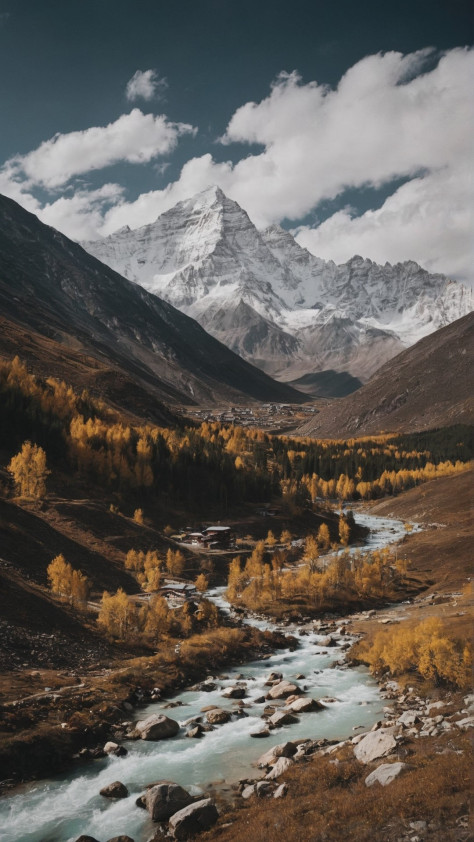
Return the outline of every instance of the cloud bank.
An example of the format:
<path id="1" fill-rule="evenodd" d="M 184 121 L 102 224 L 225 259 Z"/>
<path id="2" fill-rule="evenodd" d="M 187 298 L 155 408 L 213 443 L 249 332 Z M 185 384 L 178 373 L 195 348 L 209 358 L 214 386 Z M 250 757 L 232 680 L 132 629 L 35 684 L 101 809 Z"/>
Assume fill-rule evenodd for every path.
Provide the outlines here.
<path id="1" fill-rule="evenodd" d="M 62 197 L 38 212 L 71 236 L 81 237 L 85 226 L 99 237 L 127 224 L 134 228 L 154 220 L 158 214 L 214 183 L 242 206 L 259 227 L 287 219 L 294 222 L 298 241 L 314 253 L 341 262 L 358 252 L 379 262 L 413 259 L 433 271 L 441 271 L 464 280 L 472 279 L 470 234 L 473 204 L 472 154 L 474 134 L 471 87 L 474 76 L 474 52 L 460 47 L 438 57 L 431 48 L 407 55 L 396 52 L 367 56 L 348 70 L 334 89 L 314 81 L 305 84 L 296 72 L 280 74 L 263 100 L 244 104 L 232 115 L 220 144 L 242 145 L 241 158 L 217 163 L 210 153 L 188 160 L 177 179 L 162 190 L 152 190 L 129 202 L 122 187 L 108 185 L 103 196 L 91 190 L 88 223 L 87 192 L 82 184 L 72 196 Z M 108 126 L 54 137 L 27 155 L 6 162 L 2 179 L 13 182 L 10 190 L 27 192 L 33 183 L 56 189 L 69 184 L 78 176 L 120 160 L 143 164 L 173 150 L 180 136 L 194 131 L 190 125 L 171 123 L 163 116 L 144 115 L 137 108 Z M 297 225 L 310 211 L 317 215 L 319 202 L 343 197 L 347 189 L 390 187 L 396 178 L 408 180 L 390 194 L 383 205 L 359 216 L 355 210 L 340 210 L 319 225 Z M 64 216 L 64 202 L 70 211 Z"/>

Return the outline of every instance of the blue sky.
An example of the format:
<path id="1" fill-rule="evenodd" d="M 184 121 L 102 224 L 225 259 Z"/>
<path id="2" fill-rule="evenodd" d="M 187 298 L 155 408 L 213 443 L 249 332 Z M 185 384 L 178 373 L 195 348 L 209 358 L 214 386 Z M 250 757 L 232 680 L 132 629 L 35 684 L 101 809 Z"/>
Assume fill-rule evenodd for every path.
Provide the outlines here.
<path id="1" fill-rule="evenodd" d="M 472 86 L 474 79 L 470 3 L 459 0 L 404 0 L 390 6 L 379 2 L 247 0 L 176 0 L 172 3 L 155 0 L 0 0 L 0 95 L 2 111 L 0 142 L 0 189 L 75 239 L 96 238 L 128 223 L 133 228 L 151 221 L 174 204 L 214 182 L 243 206 L 259 227 L 277 222 L 297 232 L 298 241 L 320 256 L 342 262 L 356 252 L 381 262 L 413 258 L 428 268 L 470 281 L 472 134 Z"/>

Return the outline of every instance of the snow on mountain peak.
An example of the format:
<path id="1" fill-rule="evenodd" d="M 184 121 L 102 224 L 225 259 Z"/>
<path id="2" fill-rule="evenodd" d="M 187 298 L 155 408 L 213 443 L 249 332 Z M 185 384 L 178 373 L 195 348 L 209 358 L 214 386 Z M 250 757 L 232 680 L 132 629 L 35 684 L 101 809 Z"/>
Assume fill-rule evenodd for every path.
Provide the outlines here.
<path id="1" fill-rule="evenodd" d="M 131 280 L 162 297 L 199 321 L 210 332 L 255 363 L 271 373 L 299 365 L 299 373 L 326 368 L 345 369 L 358 376 L 366 376 L 405 346 L 472 310 L 472 291 L 442 276 L 428 273 L 413 261 L 381 266 L 357 254 L 341 266 L 318 258 L 297 243 L 292 234 L 276 224 L 259 233 L 239 204 L 227 197 L 218 186 L 213 185 L 165 212 L 153 223 L 133 231 L 127 227 L 99 241 L 84 244 L 86 250 Z M 238 308 L 243 301 L 255 315 L 245 323 Z M 267 367 L 265 354 L 272 359 L 273 368 Z M 281 352 L 279 367 L 275 360 Z"/>

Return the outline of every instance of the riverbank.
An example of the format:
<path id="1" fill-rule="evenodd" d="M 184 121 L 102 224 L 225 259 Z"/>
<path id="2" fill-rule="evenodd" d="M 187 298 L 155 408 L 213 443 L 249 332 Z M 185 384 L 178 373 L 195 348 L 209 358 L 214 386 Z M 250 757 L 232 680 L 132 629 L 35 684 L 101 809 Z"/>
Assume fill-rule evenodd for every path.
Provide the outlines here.
<path id="1" fill-rule="evenodd" d="M 450 693 L 441 687 L 430 688 L 414 675 L 398 688 L 386 687 L 392 698 L 384 698 L 378 718 L 378 731 L 395 728 L 392 736 L 396 744 L 393 752 L 368 767 L 355 758 L 352 727 L 362 725 L 355 733 L 355 741 L 373 726 L 355 720 L 331 738 L 342 744 L 327 754 L 322 754 L 328 747 L 314 745 L 318 739 L 302 742 L 313 730 L 305 714 L 292 726 L 286 726 L 262 743 L 263 747 L 284 740 L 308 747 L 300 752 L 301 762 L 291 764 L 267 791 L 267 797 L 261 798 L 254 792 L 247 798 L 241 797 L 245 788 L 252 785 L 252 774 L 244 774 L 242 783 L 224 784 L 226 807 L 215 829 L 205 838 L 240 842 L 248 832 L 247 825 L 252 825 L 252 840 L 273 840 L 283 834 L 289 842 L 302 842 L 318 838 L 314 833 L 325 834 L 328 840 L 412 840 L 417 835 L 420 840 L 463 840 L 468 784 L 465 771 L 469 758 L 464 729 L 456 724 L 471 717 L 465 695 Z M 346 630 L 364 634 L 368 640 L 381 629 L 441 614 L 448 624 L 465 623 L 468 618 L 468 594 L 462 588 L 462 571 L 458 583 L 460 590 L 445 591 L 433 581 L 426 592 L 409 603 L 351 615 Z M 114 817 L 116 832 L 136 833 L 131 824 L 130 804 L 104 805 L 97 794 L 101 778 L 96 776 L 94 785 L 70 781 L 83 818 L 89 809 L 97 814 L 96 838 L 103 842 L 111 835 L 102 822 Z M 387 786 L 366 787 L 365 778 L 379 766 L 401 762 L 414 768 Z M 213 734 L 207 734 L 203 741 L 181 740 L 183 752 L 177 751 L 172 770 L 179 773 L 187 759 L 198 758 L 205 744 L 217 755 L 218 750 Z M 147 746 L 140 745 L 136 763 L 130 773 L 138 794 L 143 789 L 138 776 L 143 771 L 143 784 L 164 776 L 154 766 L 155 761 L 147 759 Z M 42 816 L 46 810 L 56 805 L 59 812 L 54 817 L 56 834 L 60 833 L 65 810 L 49 791 L 49 800 L 38 803 L 37 814 L 28 801 L 18 802 L 18 808 L 30 816 Z M 423 519 L 424 533 L 413 534 L 402 527 L 401 551 L 409 553 L 420 534 L 437 539 L 442 519 L 439 515 L 431 521 Z M 79 781 L 87 780 L 87 769 L 100 768 L 104 783 L 118 776 L 120 758 L 83 766 Z M 217 729 L 216 736 L 236 734 L 256 724 L 247 717 L 235 719 Z M 248 680 L 246 664 L 242 678 L 217 676 L 217 694 L 229 683 Z M 326 666 L 351 650 L 327 646 Z M 400 716 L 418 710 L 419 721 L 409 725 L 397 722 Z M 357 670 L 333 668 L 338 684 Z M 273 795 L 280 783 L 288 786 L 286 798 L 273 799 Z M 304 649 L 308 638 L 308 626 L 297 629 Z M 76 823 L 78 834 L 59 836 L 61 841 L 76 838 L 85 826 Z M 326 638 L 334 633 L 335 625 L 317 629 Z M 169 761 L 171 742 L 157 753 Z M 292 662 L 289 678 L 298 682 L 296 663 Z M 226 752 L 236 757 L 235 745 L 225 742 Z M 441 723 L 446 722 L 448 727 L 432 733 L 426 733 Z M 280 671 L 284 673 L 286 652 L 281 651 Z M 264 662 L 265 670 L 275 668 L 272 657 Z M 200 707 L 213 698 L 204 691 Z M 24 837 L 33 842 L 45 836 L 41 835 Z M 140 842 L 148 836 L 134 835 L 135 842 Z M 339 644 L 350 636 L 339 633 Z M 223 789 L 213 788 L 218 800 Z M 141 665 L 137 662 L 134 675 L 139 675 Z M 358 713 L 367 709 L 367 705 L 358 705 Z M 272 770 L 268 768 L 256 774 L 263 776 Z M 439 723 L 425 721 L 443 716 Z M 434 702 L 440 706 L 433 711 L 428 710 Z M 415 822 L 425 823 L 418 828 L 410 827 Z M 247 702 L 254 703 L 253 689 Z M 10 835 L 16 841 L 24 838 Z"/>
<path id="2" fill-rule="evenodd" d="M 267 657 L 276 649 L 297 644 L 291 638 L 280 633 L 266 632 L 247 626 L 243 629 L 221 628 L 187 641 L 187 645 L 176 653 L 177 641 L 170 641 L 164 653 L 119 662 L 113 668 L 106 668 L 83 675 L 78 685 L 59 687 L 4 703 L 2 709 L 4 735 L 0 747 L 0 766 L 8 775 L 0 781 L 0 789 L 4 792 L 21 783 L 46 777 L 88 760 L 103 756 L 102 746 L 107 740 L 115 738 L 119 722 L 147 704 L 175 695 L 181 689 L 208 674 L 209 669 L 219 670 L 258 657 Z"/>

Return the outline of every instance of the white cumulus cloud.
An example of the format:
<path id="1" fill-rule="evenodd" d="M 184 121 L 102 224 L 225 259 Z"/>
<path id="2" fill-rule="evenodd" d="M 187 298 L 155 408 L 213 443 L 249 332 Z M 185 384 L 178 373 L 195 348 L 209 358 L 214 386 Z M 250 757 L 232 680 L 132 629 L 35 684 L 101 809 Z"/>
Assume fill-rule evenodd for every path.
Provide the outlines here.
<path id="1" fill-rule="evenodd" d="M 65 184 L 74 176 L 101 169 L 121 161 L 125 161 L 136 164 L 148 162 L 175 149 L 179 136 L 196 131 L 190 124 L 169 122 L 164 115 L 143 114 L 140 109 L 135 108 L 128 114 L 121 115 L 116 121 L 104 126 L 94 127 L 65 134 L 58 134 L 43 143 L 35 150 L 23 156 L 17 156 L 7 163 L 10 169 L 15 169 L 18 177 L 23 177 L 31 184 L 37 184 L 53 190 Z"/>
<path id="2" fill-rule="evenodd" d="M 466 48 L 451 49 L 440 56 L 429 48 L 407 55 L 396 52 L 367 56 L 347 70 L 335 88 L 313 81 L 305 83 L 296 72 L 279 74 L 264 100 L 244 103 L 231 117 L 221 143 L 232 144 L 233 160 L 217 162 L 210 152 L 186 161 L 177 180 L 160 190 L 150 190 L 131 202 L 121 190 L 106 200 L 91 197 L 89 229 L 96 229 L 95 237 L 127 224 L 135 228 L 150 222 L 174 204 L 215 183 L 240 204 L 259 227 L 287 219 L 294 221 L 299 242 L 323 257 L 344 261 L 356 252 L 381 262 L 414 259 L 424 266 L 466 280 L 472 278 L 470 238 L 474 200 L 473 172 L 474 116 L 471 93 L 474 76 L 474 52 Z M 54 137 L 29 154 L 8 161 L 3 172 L 14 194 L 24 194 L 32 183 L 56 189 L 76 176 L 121 160 L 146 163 L 174 148 L 180 135 L 195 131 L 189 124 L 171 123 L 164 117 L 152 117 L 136 109 L 109 125 Z M 338 211 L 320 225 L 297 227 L 300 221 L 324 201 L 343 198 L 346 190 L 368 188 L 384 188 L 388 197 L 382 205 L 361 215 L 349 210 Z M 77 236 L 82 236 L 87 215 L 87 192 L 81 184 Z M 74 236 L 73 198 L 68 195 L 68 233 Z M 242 144 L 241 156 L 236 158 L 236 144 Z M 390 186 L 401 179 L 406 180 L 402 187 Z M 37 201 L 25 195 L 23 203 Z"/>
<path id="3" fill-rule="evenodd" d="M 334 89 L 311 81 L 305 85 L 297 73 L 281 73 L 263 101 L 246 103 L 233 114 L 221 143 L 260 144 L 261 152 L 243 155 L 237 162 L 216 162 L 210 154 L 189 160 L 183 168 L 178 180 L 164 189 L 143 194 L 133 203 L 122 202 L 105 214 L 103 234 L 125 224 L 135 227 L 149 222 L 176 202 L 215 183 L 245 208 L 258 227 L 288 219 L 298 221 L 322 201 L 342 196 L 347 188 L 380 187 L 404 176 L 409 182 L 392 193 L 382 207 L 355 218 L 348 212 L 339 212 L 318 227 L 299 229 L 298 240 L 312 251 L 324 257 L 345 260 L 357 252 L 382 262 L 415 259 L 426 267 L 467 279 L 472 274 L 468 232 L 473 208 L 472 159 L 474 136 L 471 86 L 474 75 L 474 52 L 459 47 L 438 58 L 430 48 L 407 55 L 395 52 L 368 56 L 349 69 Z"/>
<path id="4" fill-rule="evenodd" d="M 159 77 L 157 71 L 153 69 L 143 71 L 137 70 L 128 82 L 126 86 L 126 98 L 130 101 L 134 101 L 140 98 L 150 101 L 154 98 L 158 98 L 162 97 L 168 86 L 167 80 L 163 77 Z"/>

